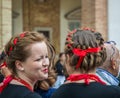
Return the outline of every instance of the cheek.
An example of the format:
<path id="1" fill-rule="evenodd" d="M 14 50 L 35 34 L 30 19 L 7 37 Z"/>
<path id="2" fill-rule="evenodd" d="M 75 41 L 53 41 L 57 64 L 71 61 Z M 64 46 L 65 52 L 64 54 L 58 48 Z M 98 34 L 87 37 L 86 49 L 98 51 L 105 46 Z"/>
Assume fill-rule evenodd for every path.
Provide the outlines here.
<path id="1" fill-rule="evenodd" d="M 118 60 L 117 65 L 117 69 L 120 73 L 120 60 Z"/>
<path id="2" fill-rule="evenodd" d="M 28 64 L 30 65 L 25 67 L 27 67 L 26 70 L 31 71 L 35 71 L 43 69 L 42 68 L 42 62 L 38 62 L 34 63 Z"/>
<path id="3" fill-rule="evenodd" d="M 50 63 L 50 60 L 48 58 L 47 60 L 47 64 L 49 67 Z"/>
<path id="4" fill-rule="evenodd" d="M 118 68 L 118 72 L 120 72 L 120 65 L 118 65 L 119 67 Z"/>

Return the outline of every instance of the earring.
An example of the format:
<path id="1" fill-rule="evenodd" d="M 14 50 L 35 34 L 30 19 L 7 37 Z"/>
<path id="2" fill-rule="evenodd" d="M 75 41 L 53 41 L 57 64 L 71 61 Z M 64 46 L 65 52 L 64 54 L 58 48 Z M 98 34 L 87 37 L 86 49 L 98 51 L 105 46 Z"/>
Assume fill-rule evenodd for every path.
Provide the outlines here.
<path id="1" fill-rule="evenodd" d="M 25 68 L 20 68 L 21 71 L 25 70 L 23 69 Z"/>
<path id="2" fill-rule="evenodd" d="M 116 69 L 114 65 L 113 67 L 114 71 Z"/>

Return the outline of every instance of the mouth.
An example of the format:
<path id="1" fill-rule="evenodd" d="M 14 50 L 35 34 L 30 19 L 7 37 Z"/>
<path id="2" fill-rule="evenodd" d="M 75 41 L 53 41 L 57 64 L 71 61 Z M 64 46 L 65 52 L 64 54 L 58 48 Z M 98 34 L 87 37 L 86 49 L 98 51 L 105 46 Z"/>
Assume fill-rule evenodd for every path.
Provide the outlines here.
<path id="1" fill-rule="evenodd" d="M 41 71 L 45 72 L 43 73 L 48 73 L 48 69 L 47 68 Z"/>

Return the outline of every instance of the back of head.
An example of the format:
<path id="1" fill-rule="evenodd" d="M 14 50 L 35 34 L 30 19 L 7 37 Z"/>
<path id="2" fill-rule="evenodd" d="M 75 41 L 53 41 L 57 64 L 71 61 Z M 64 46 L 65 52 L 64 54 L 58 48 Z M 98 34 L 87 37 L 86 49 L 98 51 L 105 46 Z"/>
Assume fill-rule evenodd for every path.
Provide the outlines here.
<path id="1" fill-rule="evenodd" d="M 107 69 L 105 70 L 112 69 L 112 62 L 117 60 L 118 59 L 119 59 L 120 54 L 118 48 L 114 45 L 116 44 L 110 43 L 111 41 L 104 43 L 104 47 L 106 48 L 107 57 L 105 61 L 101 67 L 102 68 Z M 118 66 L 119 66 L 119 65 L 118 64 Z"/>
<path id="2" fill-rule="evenodd" d="M 79 66 L 80 71 L 84 73 L 86 73 L 94 69 L 102 64 L 106 58 L 106 52 L 104 47 L 103 46 L 104 41 L 100 33 L 96 32 L 92 31 L 94 30 L 88 29 L 76 29 L 78 30 L 73 30 L 73 31 L 69 33 L 66 39 L 66 44 L 65 53 L 69 55 L 70 57 L 70 66 L 74 67 L 75 68 L 79 61 L 82 63 Z M 81 57 L 83 60 L 79 60 Z M 84 55 L 84 59 L 83 57 Z"/>
<path id="3" fill-rule="evenodd" d="M 55 57 L 53 56 L 54 52 L 54 49 L 51 44 L 47 40 L 42 33 L 32 32 L 24 32 L 22 33 L 12 37 L 8 43 L 6 44 L 5 48 L 5 52 L 7 55 L 6 60 L 8 68 L 12 71 L 13 74 L 16 74 L 16 70 L 15 63 L 16 60 L 24 61 L 31 55 L 30 50 L 31 50 L 29 46 L 32 44 L 40 42 L 44 42 L 43 41 L 47 44 L 48 48 L 48 50 L 51 52 L 48 52 L 52 54 L 50 54 L 51 58 Z"/>

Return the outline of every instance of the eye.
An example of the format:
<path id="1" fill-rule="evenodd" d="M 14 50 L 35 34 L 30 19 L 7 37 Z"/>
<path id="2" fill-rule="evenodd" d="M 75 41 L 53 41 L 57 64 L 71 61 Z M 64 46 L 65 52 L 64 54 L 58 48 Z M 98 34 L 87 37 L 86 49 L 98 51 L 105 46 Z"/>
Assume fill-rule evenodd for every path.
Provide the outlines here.
<path id="1" fill-rule="evenodd" d="M 47 56 L 49 55 L 45 56 L 45 58 L 50 58 Z"/>
<path id="2" fill-rule="evenodd" d="M 39 61 L 43 58 L 39 58 L 34 61 Z"/>
<path id="3" fill-rule="evenodd" d="M 43 56 L 42 56 L 38 58 L 37 57 L 35 61 L 41 61 L 43 58 Z"/>

